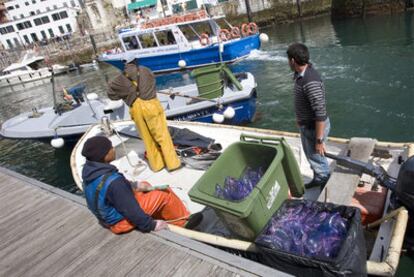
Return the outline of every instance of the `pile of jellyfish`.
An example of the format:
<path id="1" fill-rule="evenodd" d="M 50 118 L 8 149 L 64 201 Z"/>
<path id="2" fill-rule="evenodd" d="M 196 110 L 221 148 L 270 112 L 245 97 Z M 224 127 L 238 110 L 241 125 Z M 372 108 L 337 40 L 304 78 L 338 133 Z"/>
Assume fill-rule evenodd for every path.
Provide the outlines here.
<path id="1" fill-rule="evenodd" d="M 278 210 L 269 222 L 263 233 L 256 239 L 256 243 L 263 245 L 269 248 L 280 250 L 293 254 L 306 257 L 325 259 L 334 259 L 338 254 L 341 246 L 347 235 L 347 231 L 350 223 L 348 219 L 342 217 L 340 213 L 336 210 L 321 209 L 321 205 L 311 201 L 300 201 L 290 205 L 285 205 L 287 202 Z"/>
<path id="2" fill-rule="evenodd" d="M 215 191 L 215 196 L 222 199 L 231 200 L 241 200 L 245 198 L 249 195 L 260 180 L 263 175 L 263 168 L 253 169 L 247 166 L 242 175 L 239 179 L 229 176 L 225 177 L 224 186 L 222 187 L 218 184 L 216 184 Z"/>

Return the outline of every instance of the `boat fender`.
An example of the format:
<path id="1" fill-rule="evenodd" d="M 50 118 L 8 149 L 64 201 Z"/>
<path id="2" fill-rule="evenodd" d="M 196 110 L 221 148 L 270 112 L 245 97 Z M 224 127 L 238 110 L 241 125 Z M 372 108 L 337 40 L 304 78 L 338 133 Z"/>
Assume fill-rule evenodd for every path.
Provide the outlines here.
<path id="1" fill-rule="evenodd" d="M 184 18 L 181 16 L 177 16 L 175 19 L 175 23 L 179 23 L 184 22 Z"/>
<path id="2" fill-rule="evenodd" d="M 258 31 L 258 27 L 256 23 L 252 22 L 248 24 L 248 32 L 251 36 L 251 34 L 256 34 Z"/>
<path id="3" fill-rule="evenodd" d="M 233 108 L 230 106 L 229 106 L 224 110 L 223 114 L 226 119 L 231 119 L 235 116 L 235 112 L 234 108 Z"/>
<path id="4" fill-rule="evenodd" d="M 261 33 L 259 37 L 260 41 L 263 43 L 265 43 L 269 41 L 269 38 L 267 34 L 263 33 Z"/>
<path id="5" fill-rule="evenodd" d="M 231 37 L 234 38 L 240 38 L 241 34 L 239 27 L 235 26 L 237 27 L 232 27 L 231 30 Z"/>
<path id="6" fill-rule="evenodd" d="M 63 138 L 55 136 L 51 141 L 50 143 L 52 147 L 56 148 L 60 148 L 64 146 L 65 143 Z"/>
<path id="7" fill-rule="evenodd" d="M 223 114 L 217 113 L 213 113 L 213 116 L 212 117 L 214 122 L 217 123 L 223 123 L 225 118 Z"/>
<path id="8" fill-rule="evenodd" d="M 220 29 L 218 35 L 220 41 L 225 41 L 230 40 L 232 36 L 229 30 L 225 29 Z"/>
<path id="9" fill-rule="evenodd" d="M 155 27 L 153 23 L 149 22 L 145 24 L 144 27 L 144 28 L 148 29 L 149 28 L 154 28 Z"/>
<path id="10" fill-rule="evenodd" d="M 202 35 L 201 33 L 199 40 L 201 45 L 203 46 L 208 45 L 210 44 L 210 40 L 208 34 L 204 33 Z"/>
<path id="11" fill-rule="evenodd" d="M 104 108 L 104 112 L 114 110 L 121 108 L 123 105 L 123 100 L 118 100 L 114 101 L 110 100 Z"/>
<path id="12" fill-rule="evenodd" d="M 186 66 L 186 61 L 184 60 L 179 60 L 178 65 L 180 68 L 185 68 Z"/>
<path id="13" fill-rule="evenodd" d="M 93 101 L 91 100 L 96 100 L 100 97 L 95 93 L 89 93 L 86 95 L 87 99 Z"/>

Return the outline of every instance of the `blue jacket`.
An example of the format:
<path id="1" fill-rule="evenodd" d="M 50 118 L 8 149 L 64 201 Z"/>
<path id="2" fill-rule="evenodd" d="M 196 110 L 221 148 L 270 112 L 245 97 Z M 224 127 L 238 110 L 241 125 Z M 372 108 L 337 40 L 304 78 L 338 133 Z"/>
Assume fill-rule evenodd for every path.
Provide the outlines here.
<path id="1" fill-rule="evenodd" d="M 85 187 L 92 185 L 97 186 L 104 175 L 118 176 L 110 181 L 109 178 L 105 188 L 107 189 L 102 188 L 100 195 L 99 207 L 102 207 L 101 212 L 105 210 L 104 214 L 99 215 L 107 225 L 112 225 L 125 218 L 133 224 L 139 230 L 143 232 L 148 232 L 155 229 L 155 222 L 149 215 L 145 214 L 139 204 L 136 200 L 132 189 L 129 182 L 122 174 L 118 172 L 117 168 L 109 164 L 89 161 L 87 159 L 82 172 L 82 176 Z M 94 208 L 95 203 L 90 200 L 95 197 L 95 190 L 91 195 L 86 187 L 85 194 L 85 196 L 89 199 L 88 206 L 89 208 L 89 201 Z M 90 209 L 95 213 L 94 210 Z"/>

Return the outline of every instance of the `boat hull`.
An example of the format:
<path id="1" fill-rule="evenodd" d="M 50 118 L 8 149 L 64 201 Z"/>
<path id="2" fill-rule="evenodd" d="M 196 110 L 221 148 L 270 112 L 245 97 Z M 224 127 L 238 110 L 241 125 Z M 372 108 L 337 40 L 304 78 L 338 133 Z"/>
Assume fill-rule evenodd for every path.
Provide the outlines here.
<path id="1" fill-rule="evenodd" d="M 223 109 L 221 111 L 216 105 L 211 107 L 198 110 L 176 115 L 166 117 L 170 120 L 183 121 L 193 121 L 209 123 L 214 123 L 213 116 L 214 113 L 220 113 L 228 107 L 232 107 L 235 111 L 234 117 L 230 119 L 226 119 L 222 124 L 241 125 L 247 123 L 253 122 L 255 117 L 256 111 L 256 104 L 257 94 L 255 90 L 253 90 L 248 98 L 233 101 L 223 105 Z"/>
<path id="2" fill-rule="evenodd" d="M 179 60 L 183 60 L 187 63 L 185 69 L 189 69 L 204 66 L 210 64 L 220 63 L 219 46 L 218 44 L 214 44 L 207 47 L 187 51 L 153 55 L 151 56 L 140 56 L 138 52 L 136 56 L 139 60 L 139 64 L 148 67 L 155 73 L 161 73 L 182 70 L 178 65 Z M 252 51 L 260 48 L 260 43 L 259 34 L 254 35 L 231 41 L 223 44 L 224 47 L 222 55 L 222 61 L 226 63 L 232 63 L 248 56 Z M 124 66 L 122 55 L 117 54 L 113 55 L 109 55 L 104 58 L 99 59 L 118 68 L 118 69 L 123 70 Z"/>

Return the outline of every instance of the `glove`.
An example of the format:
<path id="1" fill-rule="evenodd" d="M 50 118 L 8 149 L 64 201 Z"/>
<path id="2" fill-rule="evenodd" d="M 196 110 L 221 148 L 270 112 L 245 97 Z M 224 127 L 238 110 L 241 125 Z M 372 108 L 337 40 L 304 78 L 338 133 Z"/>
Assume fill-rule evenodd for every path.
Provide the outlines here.
<path id="1" fill-rule="evenodd" d="M 154 227 L 154 231 L 159 231 L 164 229 L 168 229 L 168 225 L 165 221 L 161 220 L 155 220 L 156 224 L 155 229 Z"/>

